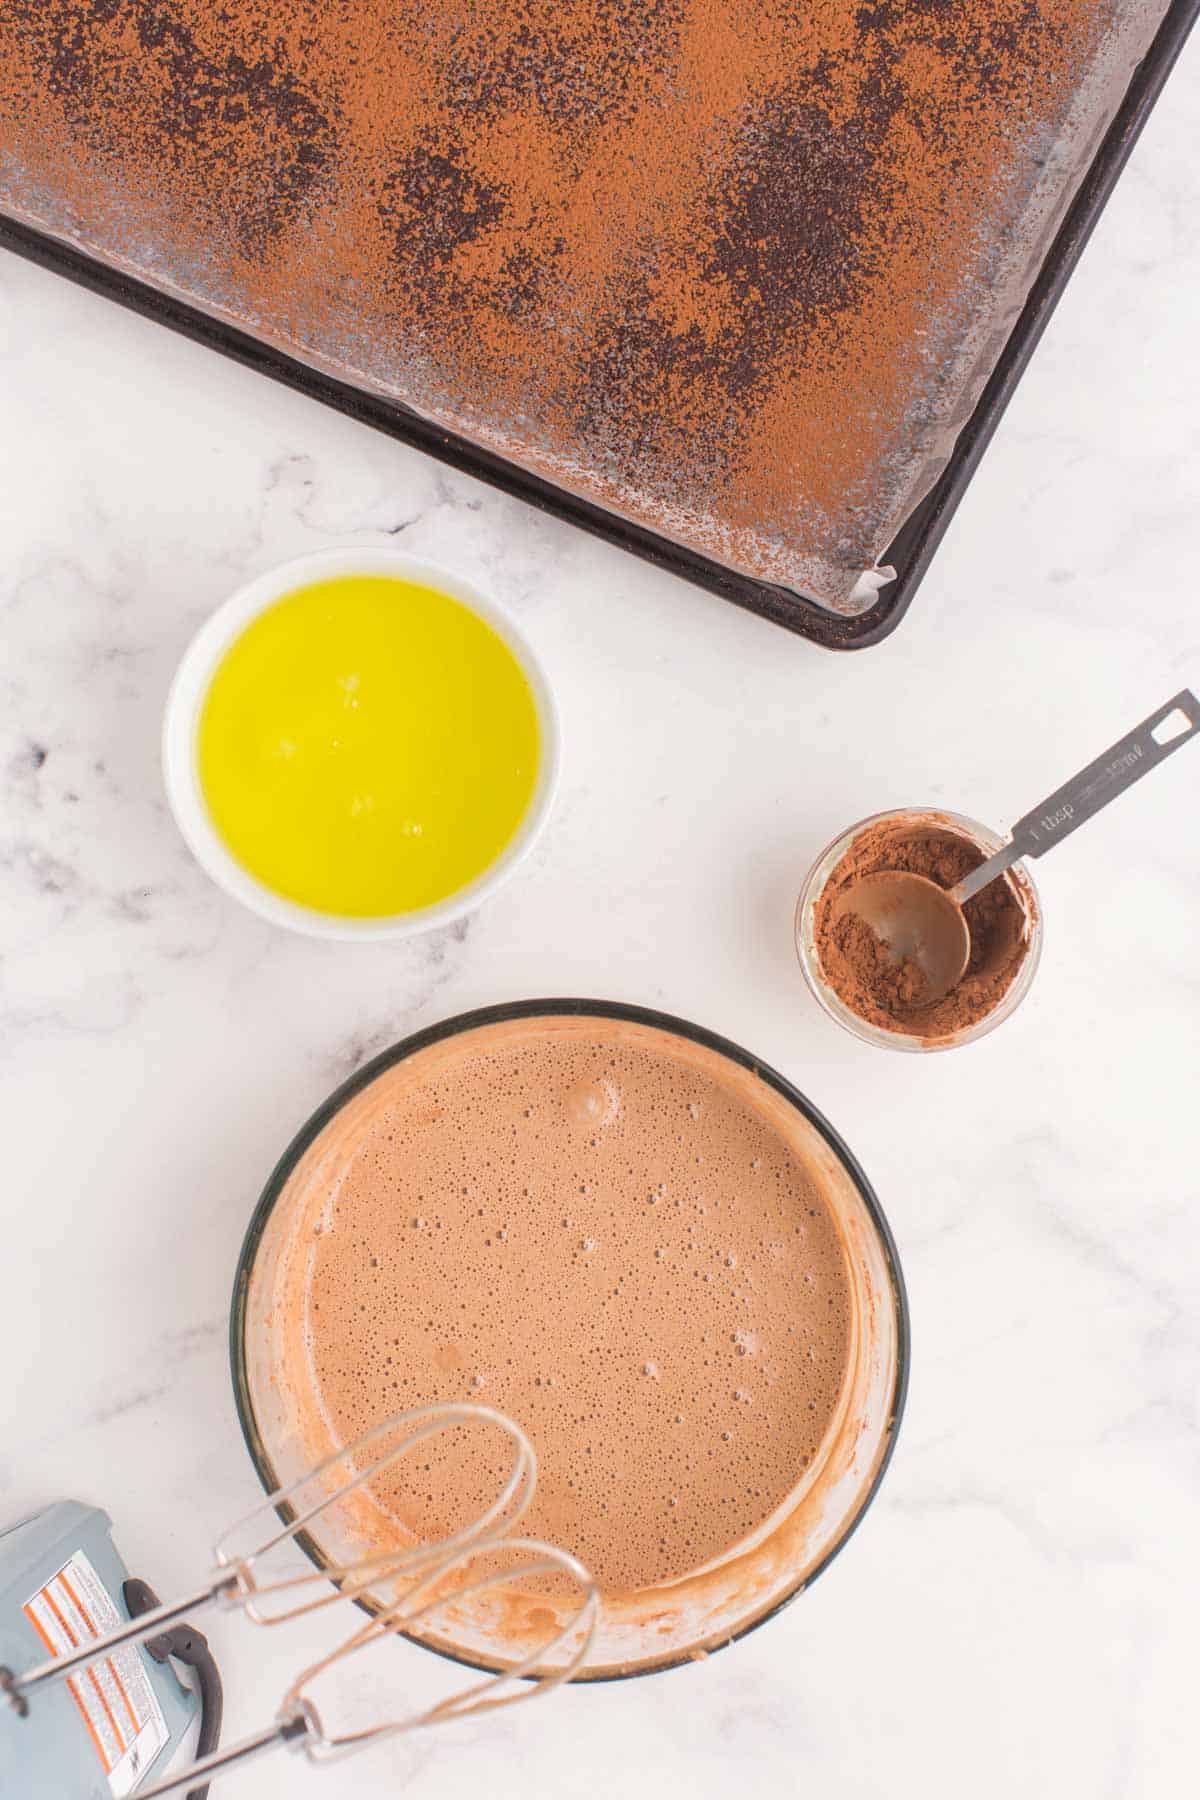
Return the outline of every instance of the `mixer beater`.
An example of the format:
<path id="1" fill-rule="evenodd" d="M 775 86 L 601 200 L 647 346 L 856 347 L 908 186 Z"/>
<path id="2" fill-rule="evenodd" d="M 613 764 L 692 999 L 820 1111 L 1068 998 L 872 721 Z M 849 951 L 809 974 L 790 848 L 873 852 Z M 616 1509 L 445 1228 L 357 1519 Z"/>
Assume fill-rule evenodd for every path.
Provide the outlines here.
<path id="1" fill-rule="evenodd" d="M 338 1647 L 301 1671 L 287 1689 L 270 1725 L 139 1792 L 137 1800 L 155 1800 L 283 1745 L 318 1763 L 345 1756 L 387 1737 L 533 1699 L 569 1681 L 585 1663 L 595 1637 L 600 1598 L 591 1575 L 571 1553 L 514 1531 L 534 1499 L 537 1457 L 521 1426 L 491 1407 L 466 1403 L 421 1407 L 396 1414 L 270 1496 L 218 1541 L 208 1582 L 185 1598 L 153 1608 L 122 1627 L 20 1673 L 0 1667 L 0 1693 L 22 1720 L 35 1720 L 37 1691 L 47 1682 L 68 1680 L 115 1650 L 151 1638 L 207 1606 L 239 1611 L 257 1626 L 280 1626 L 344 1601 L 361 1601 L 372 1615 Z M 446 1609 L 492 1590 L 549 1576 L 568 1578 L 572 1603 L 564 1625 L 557 1610 L 548 1636 L 519 1660 L 424 1709 L 341 1734 L 327 1731 L 308 1691 L 320 1675 L 390 1634 L 414 1632 Z M 482 1426 L 498 1429 L 510 1444 L 511 1466 L 495 1497 L 468 1525 L 438 1541 L 416 1541 L 343 1562 L 322 1557 L 322 1567 L 275 1575 L 269 1566 L 278 1553 L 299 1544 L 313 1552 L 308 1528 L 330 1516 L 421 1444 L 443 1432 Z M 263 1530 L 272 1515 L 284 1523 L 247 1549 L 236 1548 L 246 1535 Z"/>

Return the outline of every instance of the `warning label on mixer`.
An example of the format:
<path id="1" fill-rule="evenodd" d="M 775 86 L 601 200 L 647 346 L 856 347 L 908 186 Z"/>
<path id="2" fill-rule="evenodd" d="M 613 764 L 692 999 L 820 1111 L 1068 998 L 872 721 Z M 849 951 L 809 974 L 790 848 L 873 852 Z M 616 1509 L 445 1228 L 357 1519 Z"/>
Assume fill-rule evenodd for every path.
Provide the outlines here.
<path id="1" fill-rule="evenodd" d="M 66 1684 L 80 1712 L 84 1726 L 104 1770 L 114 1800 L 126 1800 L 170 1737 L 165 1718 L 137 1650 L 128 1646 L 66 1678 Z M 49 1654 L 61 1654 L 109 1632 L 125 1621 L 115 1602 L 87 1556 L 79 1550 L 25 1604 L 23 1610 Z"/>

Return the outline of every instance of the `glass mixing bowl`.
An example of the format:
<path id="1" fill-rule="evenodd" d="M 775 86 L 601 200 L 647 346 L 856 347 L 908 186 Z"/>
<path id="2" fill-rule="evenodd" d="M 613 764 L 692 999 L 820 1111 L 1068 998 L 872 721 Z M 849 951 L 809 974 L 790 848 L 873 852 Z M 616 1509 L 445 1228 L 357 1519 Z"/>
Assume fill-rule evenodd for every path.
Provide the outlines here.
<path id="1" fill-rule="evenodd" d="M 301 1437 L 296 1408 L 282 1379 L 284 1277 L 305 1193 L 329 1156 L 327 1129 L 350 1107 L 370 1109 L 372 1084 L 406 1058 L 445 1065 L 471 1034 L 487 1033 L 490 1046 L 534 1019 L 583 1035 L 599 1021 L 617 1021 L 623 1035 L 664 1041 L 693 1067 L 716 1071 L 770 1123 L 773 1118 L 819 1172 L 845 1248 L 854 1306 L 849 1369 L 843 1394 L 818 1453 L 797 1475 L 794 1491 L 755 1537 L 687 1583 L 686 1601 L 668 1586 L 608 1599 L 585 1678 L 609 1678 L 664 1669 L 730 1643 L 796 1597 L 829 1563 L 853 1533 L 877 1490 L 893 1450 L 906 1390 L 909 1335 L 907 1302 L 895 1244 L 874 1192 L 842 1139 L 794 1086 L 741 1048 L 697 1026 L 638 1007 L 584 1000 L 540 1000 L 499 1006 L 463 1015 L 413 1035 L 380 1055 L 335 1092 L 296 1135 L 267 1184 L 250 1223 L 238 1264 L 231 1317 L 231 1354 L 237 1407 L 247 1446 L 265 1488 L 270 1492 L 304 1475 L 313 1458 Z M 456 1615 L 452 1631 L 422 1632 L 416 1640 L 473 1667 L 501 1670 L 520 1660 L 516 1642 L 505 1643 L 503 1621 L 494 1614 L 479 1619 Z M 300 1541 L 319 1567 L 354 1558 L 356 1547 L 344 1529 L 324 1522 Z"/>

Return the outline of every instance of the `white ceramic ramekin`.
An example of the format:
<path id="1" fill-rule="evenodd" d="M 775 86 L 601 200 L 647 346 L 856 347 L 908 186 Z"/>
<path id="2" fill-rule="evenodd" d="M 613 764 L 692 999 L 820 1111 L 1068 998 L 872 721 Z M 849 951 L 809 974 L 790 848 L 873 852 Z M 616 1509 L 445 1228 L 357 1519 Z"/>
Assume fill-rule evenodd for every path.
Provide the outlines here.
<path id="1" fill-rule="evenodd" d="M 512 875 L 542 833 L 552 807 L 560 769 L 561 739 L 556 705 L 545 672 L 523 633 L 493 600 L 456 573 L 390 549 L 360 547 L 318 552 L 286 562 L 243 586 L 218 607 L 196 634 L 179 664 L 166 704 L 162 747 L 165 787 L 173 815 L 188 846 L 208 875 L 227 893 L 268 921 L 311 936 L 344 940 L 400 939 L 438 928 L 476 909 Z M 286 595 L 318 581 L 356 575 L 381 576 L 424 584 L 450 595 L 483 619 L 508 646 L 529 682 L 540 726 L 540 765 L 534 794 L 516 833 L 495 861 L 470 883 L 435 904 L 396 916 L 362 918 L 328 914 L 285 899 L 259 881 L 233 856 L 212 821 L 200 785 L 197 766 L 197 726 L 209 685 L 224 654 L 253 618 Z"/>

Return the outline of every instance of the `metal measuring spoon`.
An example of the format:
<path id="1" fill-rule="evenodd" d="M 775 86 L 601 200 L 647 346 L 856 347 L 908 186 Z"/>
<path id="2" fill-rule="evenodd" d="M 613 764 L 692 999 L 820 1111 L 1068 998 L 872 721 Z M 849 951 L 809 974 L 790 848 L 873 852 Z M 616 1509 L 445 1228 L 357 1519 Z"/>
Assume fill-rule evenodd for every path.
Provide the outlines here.
<path id="1" fill-rule="evenodd" d="M 963 977 L 970 957 L 970 931 L 961 908 L 1022 857 L 1041 857 L 1200 730 L 1200 701 L 1186 688 L 1047 798 L 1015 825 L 1008 843 L 948 890 L 923 875 L 902 871 L 881 870 L 861 877 L 838 900 L 833 915 L 836 920 L 851 912 L 862 918 L 898 961 L 910 956 L 919 963 L 927 984 L 919 1005 L 930 1005 L 945 996 Z M 1156 735 L 1178 713 L 1185 721 L 1161 736 Z"/>

